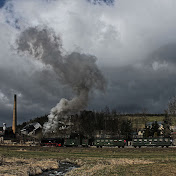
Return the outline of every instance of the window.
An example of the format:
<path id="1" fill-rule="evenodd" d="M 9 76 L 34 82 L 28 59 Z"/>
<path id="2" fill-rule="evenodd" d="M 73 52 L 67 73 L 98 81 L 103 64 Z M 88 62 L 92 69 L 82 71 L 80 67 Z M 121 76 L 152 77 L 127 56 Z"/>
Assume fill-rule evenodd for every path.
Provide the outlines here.
<path id="1" fill-rule="evenodd" d="M 104 140 L 101 140 L 101 142 L 104 142 Z"/>
<path id="2" fill-rule="evenodd" d="M 164 139 L 159 139 L 160 142 L 164 141 L 162 140 Z"/>
<path id="3" fill-rule="evenodd" d="M 168 139 L 165 139 L 165 142 L 168 142 Z"/>
<path id="4" fill-rule="evenodd" d="M 108 142 L 108 140 L 105 140 L 105 142 Z"/>
<path id="5" fill-rule="evenodd" d="M 157 139 L 154 139 L 154 142 L 157 142 Z"/>
<path id="6" fill-rule="evenodd" d="M 137 139 L 134 139 L 134 142 L 137 142 Z"/>

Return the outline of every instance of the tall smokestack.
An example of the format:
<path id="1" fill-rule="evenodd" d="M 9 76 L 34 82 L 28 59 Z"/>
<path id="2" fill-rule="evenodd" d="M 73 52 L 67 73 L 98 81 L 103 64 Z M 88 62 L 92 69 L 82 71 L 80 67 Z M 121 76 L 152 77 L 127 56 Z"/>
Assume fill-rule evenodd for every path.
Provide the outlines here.
<path id="1" fill-rule="evenodd" d="M 12 129 L 14 134 L 16 134 L 16 130 L 17 120 L 17 104 L 16 93 L 14 96 L 14 102 L 13 115 L 13 120 Z"/>

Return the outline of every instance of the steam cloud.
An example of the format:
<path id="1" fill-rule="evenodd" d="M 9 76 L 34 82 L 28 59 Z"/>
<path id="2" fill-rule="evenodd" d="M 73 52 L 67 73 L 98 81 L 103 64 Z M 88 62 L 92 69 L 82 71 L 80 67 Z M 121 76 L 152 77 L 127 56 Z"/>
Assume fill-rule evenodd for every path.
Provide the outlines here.
<path id="1" fill-rule="evenodd" d="M 48 122 L 44 124 L 43 129 L 43 133 L 52 132 L 58 127 L 58 122 L 64 117 L 70 114 L 76 113 L 85 108 L 88 102 L 89 92 L 95 88 L 103 91 L 105 88 L 105 80 L 101 72 L 98 68 L 96 64 L 96 57 L 90 55 L 82 54 L 76 52 L 63 56 L 62 53 L 62 48 L 61 39 L 57 36 L 55 34 L 53 30 L 46 27 L 42 28 L 43 27 L 30 27 L 22 32 L 16 42 L 17 44 L 17 51 L 27 53 L 31 55 L 35 58 L 40 60 L 46 65 L 50 65 L 58 76 L 61 83 L 65 84 L 71 87 L 76 95 L 72 100 L 62 99 L 60 101 L 56 106 L 52 108 L 49 116 L 48 117 Z"/>

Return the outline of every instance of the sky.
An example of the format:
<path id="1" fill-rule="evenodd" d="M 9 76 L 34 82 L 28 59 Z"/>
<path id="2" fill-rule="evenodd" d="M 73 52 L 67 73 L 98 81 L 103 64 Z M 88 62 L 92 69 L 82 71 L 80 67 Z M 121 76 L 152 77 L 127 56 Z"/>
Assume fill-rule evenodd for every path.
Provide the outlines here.
<path id="1" fill-rule="evenodd" d="M 81 0 L 22 0 L 0 0 L 0 120 L 0 125 L 5 122 L 9 127 L 12 123 L 13 101 L 13 95 L 17 94 L 18 123 L 50 113 L 50 109 L 56 105 L 62 98 L 72 99 L 75 95 L 71 87 L 60 82 L 57 75 L 50 66 L 45 64 L 29 55 L 17 52 L 16 47 L 16 41 L 22 32 L 31 27 L 47 27 L 53 30 L 56 35 L 60 37 L 62 44 L 62 55 L 68 55 L 73 52 L 95 56 L 97 66 L 101 71 L 106 81 L 106 90 L 102 92 L 96 89 L 92 90 L 89 94 L 89 101 L 86 109 L 100 111 L 106 106 L 119 112 L 128 113 L 142 112 L 144 108 L 150 113 L 163 113 L 167 106 L 169 99 L 176 95 L 176 68 L 176 31 L 176 0 L 113 0 L 109 1 Z"/>

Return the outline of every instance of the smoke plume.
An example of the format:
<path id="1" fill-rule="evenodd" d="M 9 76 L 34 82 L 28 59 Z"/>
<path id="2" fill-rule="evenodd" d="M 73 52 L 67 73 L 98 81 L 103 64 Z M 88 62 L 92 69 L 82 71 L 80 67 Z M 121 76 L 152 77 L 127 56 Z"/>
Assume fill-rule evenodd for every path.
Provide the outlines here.
<path id="1" fill-rule="evenodd" d="M 75 96 L 72 100 L 62 99 L 60 101 L 56 106 L 52 108 L 49 116 L 48 117 L 48 122 L 44 124 L 43 129 L 44 133 L 51 132 L 55 131 L 58 125 L 58 122 L 64 117 L 70 114 L 73 114 L 78 112 L 86 107 L 88 102 L 89 92 L 95 88 L 103 91 L 105 88 L 105 80 L 101 72 L 98 68 L 96 64 L 96 57 L 90 55 L 82 54 L 76 52 L 66 55 L 62 56 L 62 45 L 60 37 L 55 34 L 53 30 L 46 27 L 30 27 L 22 32 L 16 42 L 17 44 L 17 48 L 18 52 L 26 53 L 31 55 L 35 58 L 41 60 L 43 64 L 51 66 L 54 71 L 58 76 L 61 83 L 70 86 L 75 94 Z"/>

